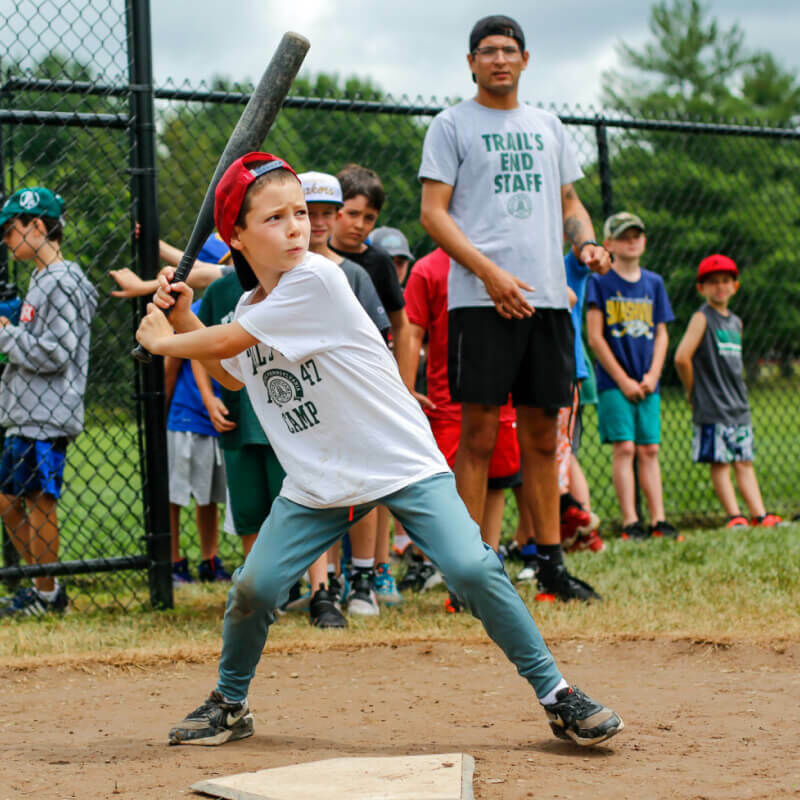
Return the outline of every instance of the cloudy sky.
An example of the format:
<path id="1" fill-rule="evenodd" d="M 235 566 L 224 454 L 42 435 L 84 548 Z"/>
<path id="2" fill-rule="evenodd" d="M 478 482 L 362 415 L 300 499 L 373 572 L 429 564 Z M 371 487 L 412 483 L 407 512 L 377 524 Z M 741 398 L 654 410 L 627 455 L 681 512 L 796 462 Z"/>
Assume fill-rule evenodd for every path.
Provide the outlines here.
<path id="1" fill-rule="evenodd" d="M 468 33 L 475 20 L 488 13 L 506 13 L 516 18 L 524 29 L 533 60 L 521 85 L 521 96 L 527 101 L 585 106 L 598 103 L 601 72 L 617 64 L 615 46 L 621 39 L 638 48 L 648 39 L 649 3 L 641 0 L 563 0 L 549 4 L 528 0 L 508 0 L 498 5 L 472 0 L 406 0 L 389 4 L 376 0 L 167 0 L 152 0 L 155 81 L 207 78 L 216 73 L 237 79 L 259 77 L 283 31 L 296 30 L 312 42 L 303 70 L 369 77 L 395 96 L 439 98 L 471 95 L 472 87 L 465 61 Z M 769 49 L 784 67 L 800 71 L 797 35 L 800 25 L 800 4 L 792 0 L 711 0 L 710 11 L 724 30 L 738 21 L 750 49 Z"/>

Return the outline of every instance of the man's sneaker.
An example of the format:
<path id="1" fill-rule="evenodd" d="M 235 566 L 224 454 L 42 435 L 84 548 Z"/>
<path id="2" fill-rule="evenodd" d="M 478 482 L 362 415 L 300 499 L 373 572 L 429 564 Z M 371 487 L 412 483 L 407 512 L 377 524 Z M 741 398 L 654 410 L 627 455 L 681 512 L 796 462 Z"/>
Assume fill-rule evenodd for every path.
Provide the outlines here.
<path id="1" fill-rule="evenodd" d="M 176 745 L 180 744 L 214 746 L 253 735 L 254 729 L 254 721 L 246 700 L 239 702 L 229 702 L 215 689 L 203 704 L 192 712 L 180 723 L 169 731 L 169 744 Z"/>
<path id="2" fill-rule="evenodd" d="M 641 541 L 647 539 L 650 535 L 649 531 L 644 528 L 638 520 L 627 525 L 623 526 L 620 538 L 624 540 Z"/>
<path id="3" fill-rule="evenodd" d="M 193 583 L 196 582 L 189 569 L 188 559 L 185 558 L 178 561 L 173 562 L 172 573 L 172 579 L 173 585 L 177 585 Z"/>
<path id="4" fill-rule="evenodd" d="M 565 602 L 575 599 L 583 601 L 601 600 L 600 595 L 586 582 L 569 574 L 563 562 L 557 564 L 540 559 L 537 577 L 540 593 L 547 595 L 552 595 L 557 599 Z"/>
<path id="5" fill-rule="evenodd" d="M 231 576 L 224 567 L 218 555 L 214 555 L 211 559 L 201 561 L 198 567 L 197 573 L 198 579 L 202 582 L 231 582 Z"/>
<path id="6" fill-rule="evenodd" d="M 64 613 L 68 605 L 68 598 L 64 586 L 60 585 L 53 600 L 49 600 L 44 597 L 33 587 L 21 587 L 12 598 L 10 603 L 0 608 L 0 617 L 42 616 L 51 613 Z"/>
<path id="7" fill-rule="evenodd" d="M 515 540 L 505 547 L 505 560 L 511 562 L 522 563 L 524 560 L 521 553 L 521 547 Z"/>
<path id="8" fill-rule="evenodd" d="M 388 605 L 396 605 L 403 602 L 402 596 L 398 590 L 395 580 L 390 571 L 390 566 L 386 563 L 376 565 L 373 581 L 373 588 L 378 602 Z"/>
<path id="9" fill-rule="evenodd" d="M 338 576 L 334 574 L 329 573 L 328 579 L 329 593 L 336 607 L 341 610 L 349 595 L 350 589 L 350 584 L 346 573 L 343 570 Z"/>
<path id="10" fill-rule="evenodd" d="M 379 614 L 379 608 L 373 587 L 373 569 L 355 569 L 351 577 L 351 591 L 347 607 L 348 613 L 363 616 L 375 616 Z"/>
<path id="11" fill-rule="evenodd" d="M 624 723 L 616 712 L 592 700 L 577 687 L 562 688 L 556 695 L 556 702 L 543 706 L 554 734 L 560 739 L 571 740 L 581 746 L 593 745 L 608 739 L 624 729 Z"/>
<path id="12" fill-rule="evenodd" d="M 343 628 L 347 626 L 347 621 L 335 603 L 330 593 L 325 588 L 323 584 L 318 589 L 312 596 L 309 607 L 310 619 L 311 624 L 320 628 Z"/>
<path id="13" fill-rule="evenodd" d="M 767 513 L 758 517 L 754 517 L 751 521 L 751 525 L 755 527 L 773 527 L 783 525 L 783 519 L 779 516 L 771 513 Z"/>
<path id="14" fill-rule="evenodd" d="M 654 525 L 650 526 L 650 535 L 654 538 L 669 538 L 680 542 L 685 541 L 685 537 L 672 525 L 663 519 L 662 521 L 657 521 Z"/>
<path id="15" fill-rule="evenodd" d="M 733 515 L 728 518 L 726 524 L 726 528 L 733 529 L 741 529 L 748 528 L 750 524 L 745 516 L 741 515 Z"/>

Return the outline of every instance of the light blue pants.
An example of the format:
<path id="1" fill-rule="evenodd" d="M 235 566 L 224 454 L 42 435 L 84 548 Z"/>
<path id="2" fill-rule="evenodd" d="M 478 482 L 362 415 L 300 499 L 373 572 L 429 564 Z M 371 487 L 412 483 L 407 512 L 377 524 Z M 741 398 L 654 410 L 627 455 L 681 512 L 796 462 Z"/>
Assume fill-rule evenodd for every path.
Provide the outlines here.
<path id="1" fill-rule="evenodd" d="M 343 536 L 353 523 L 379 504 L 386 505 L 418 546 L 442 573 L 449 588 L 483 624 L 488 634 L 503 650 L 540 698 L 557 686 L 562 676 L 525 604 L 512 585 L 494 552 L 480 540 L 480 533 L 457 492 L 453 474 L 443 473 L 410 485 L 376 501 L 355 507 L 351 519 L 350 508 L 310 509 L 282 497 L 276 499 L 243 566 L 235 571 L 224 618 L 218 689 L 228 700 L 244 700 L 266 641 L 269 626 L 274 620 L 274 609 L 286 601 L 290 587 L 300 578 L 309 565 Z"/>

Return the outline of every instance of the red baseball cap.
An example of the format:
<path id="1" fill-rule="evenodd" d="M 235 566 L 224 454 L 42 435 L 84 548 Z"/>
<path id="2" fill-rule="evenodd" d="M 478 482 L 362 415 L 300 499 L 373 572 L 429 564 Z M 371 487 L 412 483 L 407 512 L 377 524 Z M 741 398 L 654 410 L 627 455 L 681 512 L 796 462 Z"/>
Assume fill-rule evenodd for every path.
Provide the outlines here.
<path id="1" fill-rule="evenodd" d="M 234 226 L 242 206 L 247 189 L 258 177 L 273 170 L 281 168 L 288 170 L 297 178 L 297 174 L 287 162 L 271 154 L 257 151 L 246 154 L 239 158 L 230 165 L 224 173 L 216 186 L 214 216 L 216 227 L 223 241 L 230 246 L 230 242 Z"/>
<path id="2" fill-rule="evenodd" d="M 698 268 L 697 281 L 702 282 L 704 278 L 713 273 L 728 273 L 738 278 L 738 269 L 735 262 L 729 257 L 719 254 L 712 254 L 701 261 Z"/>

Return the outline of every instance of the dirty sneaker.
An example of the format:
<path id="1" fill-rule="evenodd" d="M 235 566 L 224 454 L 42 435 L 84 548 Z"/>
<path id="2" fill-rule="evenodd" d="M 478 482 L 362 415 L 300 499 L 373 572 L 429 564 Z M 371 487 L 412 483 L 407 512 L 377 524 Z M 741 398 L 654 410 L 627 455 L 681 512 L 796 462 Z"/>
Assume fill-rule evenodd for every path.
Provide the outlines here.
<path id="1" fill-rule="evenodd" d="M 219 691 L 214 690 L 203 704 L 192 712 L 180 723 L 169 731 L 169 745 L 181 745 L 179 744 L 214 746 L 253 735 L 254 729 L 254 721 L 246 699 L 239 702 L 227 702 Z"/>
<path id="2" fill-rule="evenodd" d="M 554 734 L 560 739 L 571 740 L 580 746 L 590 746 L 609 739 L 624 728 L 624 723 L 616 712 L 592 700 L 576 686 L 562 688 L 556 695 L 556 702 L 543 706 Z"/>
<path id="3" fill-rule="evenodd" d="M 536 576 L 541 594 L 551 595 L 560 600 L 565 602 L 576 599 L 586 602 L 594 600 L 601 600 L 600 595 L 586 582 L 570 574 L 563 563 L 556 564 L 540 558 L 539 568 Z"/>

